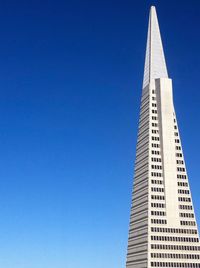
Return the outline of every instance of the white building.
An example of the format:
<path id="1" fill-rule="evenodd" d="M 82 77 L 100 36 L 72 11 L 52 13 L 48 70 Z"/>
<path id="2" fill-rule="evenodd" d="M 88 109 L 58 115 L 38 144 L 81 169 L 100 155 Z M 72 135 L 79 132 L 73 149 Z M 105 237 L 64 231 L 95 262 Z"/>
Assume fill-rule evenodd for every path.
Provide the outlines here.
<path id="1" fill-rule="evenodd" d="M 135 169 L 133 193 L 130 222 L 126 268 L 172 267 L 200 267 L 200 243 L 188 179 L 174 107 L 173 101 L 172 82 L 168 75 L 157 18 L 155 7 L 151 7 L 149 21 L 145 65 L 138 134 L 137 143 Z"/>

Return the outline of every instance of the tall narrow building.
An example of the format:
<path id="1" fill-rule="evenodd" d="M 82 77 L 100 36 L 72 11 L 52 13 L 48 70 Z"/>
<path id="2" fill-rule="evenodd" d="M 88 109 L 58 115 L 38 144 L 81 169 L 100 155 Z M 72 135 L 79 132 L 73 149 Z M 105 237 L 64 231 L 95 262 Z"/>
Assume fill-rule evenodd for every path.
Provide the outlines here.
<path id="1" fill-rule="evenodd" d="M 168 75 L 155 7 L 151 7 L 150 11 L 145 62 L 144 75 L 137 143 L 134 180 L 131 212 L 130 221 L 127 258 L 126 268 L 174 267 L 200 267 L 200 245 L 198 232 L 187 174 L 179 132 L 173 101 L 172 82 Z"/>

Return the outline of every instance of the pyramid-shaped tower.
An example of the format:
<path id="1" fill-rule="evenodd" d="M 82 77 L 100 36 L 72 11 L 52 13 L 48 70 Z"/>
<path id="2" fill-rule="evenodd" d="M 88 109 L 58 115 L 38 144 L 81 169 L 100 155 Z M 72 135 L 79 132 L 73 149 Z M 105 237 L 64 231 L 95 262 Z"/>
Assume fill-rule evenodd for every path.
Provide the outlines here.
<path id="1" fill-rule="evenodd" d="M 135 168 L 131 213 L 130 220 L 127 257 L 126 268 L 172 267 L 200 267 L 200 247 L 198 231 L 195 216 L 188 179 L 181 143 L 173 101 L 172 82 L 168 75 L 159 28 L 155 7 L 151 7 L 150 11 L 147 42 L 144 75 L 137 142 Z"/>

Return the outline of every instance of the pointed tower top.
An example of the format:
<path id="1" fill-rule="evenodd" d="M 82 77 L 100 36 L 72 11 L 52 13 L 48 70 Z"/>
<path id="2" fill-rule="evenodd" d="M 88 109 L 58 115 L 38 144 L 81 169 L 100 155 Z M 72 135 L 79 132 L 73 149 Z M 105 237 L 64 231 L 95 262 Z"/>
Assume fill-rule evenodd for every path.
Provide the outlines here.
<path id="1" fill-rule="evenodd" d="M 146 53 L 145 62 L 144 75 L 143 84 L 143 88 L 149 84 L 152 79 L 161 78 L 167 78 L 168 74 L 165 59 L 162 43 L 157 16 L 155 7 L 151 6 L 149 18 L 148 33 L 147 40 Z"/>

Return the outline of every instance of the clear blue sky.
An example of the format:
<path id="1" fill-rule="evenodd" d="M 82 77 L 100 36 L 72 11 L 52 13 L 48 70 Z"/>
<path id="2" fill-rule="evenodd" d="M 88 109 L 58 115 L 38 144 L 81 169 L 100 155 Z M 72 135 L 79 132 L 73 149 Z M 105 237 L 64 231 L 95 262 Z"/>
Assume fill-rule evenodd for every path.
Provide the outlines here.
<path id="1" fill-rule="evenodd" d="M 92 1 L 40 1 L 33 1 L 1 1 L 0 6 L 0 268 L 123 268 L 125 264 L 133 170 L 143 70 L 149 7 L 152 3 L 156 5 L 162 34 L 169 74 L 173 80 L 175 104 L 197 218 L 200 225 L 200 177 L 199 173 L 200 159 L 200 123 L 200 80 L 200 31 L 200 2 L 195 0 L 187 1 L 116 1 L 110 0 Z"/>

